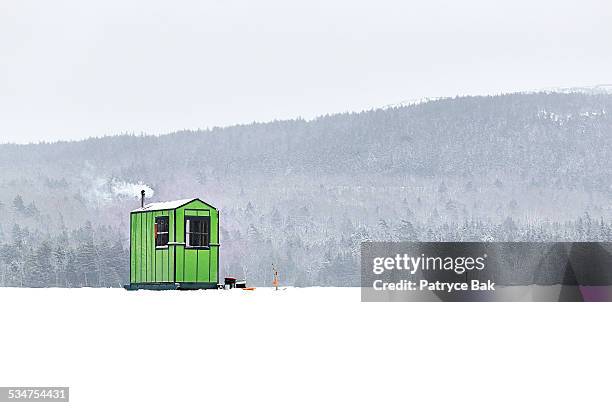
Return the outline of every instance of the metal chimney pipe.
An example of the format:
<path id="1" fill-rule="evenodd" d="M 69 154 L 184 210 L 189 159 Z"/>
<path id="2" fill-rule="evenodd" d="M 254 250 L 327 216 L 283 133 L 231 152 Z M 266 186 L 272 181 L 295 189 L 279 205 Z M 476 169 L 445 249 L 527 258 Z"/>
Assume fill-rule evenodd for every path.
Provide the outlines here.
<path id="1" fill-rule="evenodd" d="M 144 208 L 145 194 L 145 190 L 141 190 L 141 208 Z"/>

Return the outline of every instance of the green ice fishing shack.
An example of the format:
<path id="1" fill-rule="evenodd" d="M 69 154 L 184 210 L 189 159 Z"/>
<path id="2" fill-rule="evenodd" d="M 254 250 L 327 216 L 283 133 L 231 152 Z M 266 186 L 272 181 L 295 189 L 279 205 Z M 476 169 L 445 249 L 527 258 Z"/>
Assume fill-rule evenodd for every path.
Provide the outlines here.
<path id="1" fill-rule="evenodd" d="M 218 287 L 219 249 L 219 214 L 215 207 L 197 198 L 144 204 L 144 190 L 141 194 L 141 207 L 130 212 L 130 284 L 125 287 L 128 289 L 205 289 Z"/>

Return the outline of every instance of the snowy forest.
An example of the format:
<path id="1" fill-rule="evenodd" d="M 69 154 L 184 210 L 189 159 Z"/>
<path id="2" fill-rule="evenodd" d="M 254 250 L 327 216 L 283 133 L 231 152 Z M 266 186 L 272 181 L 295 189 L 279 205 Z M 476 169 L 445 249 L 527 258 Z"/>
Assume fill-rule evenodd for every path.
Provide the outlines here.
<path id="1" fill-rule="evenodd" d="M 479 97 L 460 97 L 354 113 L 328 115 L 312 120 L 297 119 L 200 130 L 187 130 L 161 136 L 121 135 L 70 142 L 0 145 L 0 286 L 120 287 L 129 280 L 129 211 L 139 206 L 139 190 L 146 189 L 148 202 L 198 197 L 220 209 L 221 275 L 246 278 L 250 285 L 271 285 L 271 264 L 276 264 L 283 285 L 359 286 L 359 245 L 363 241 L 612 241 L 612 95 L 591 95 L 580 93 L 534 93 Z"/>

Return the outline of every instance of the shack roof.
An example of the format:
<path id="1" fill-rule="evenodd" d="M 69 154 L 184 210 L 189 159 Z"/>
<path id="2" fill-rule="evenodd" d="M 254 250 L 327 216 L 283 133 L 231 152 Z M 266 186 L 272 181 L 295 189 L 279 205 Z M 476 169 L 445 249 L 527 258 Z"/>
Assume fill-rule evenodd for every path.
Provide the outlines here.
<path id="1" fill-rule="evenodd" d="M 139 212 L 143 212 L 154 211 L 175 209 L 187 204 L 193 201 L 203 201 L 197 198 L 190 198 L 188 199 L 183 199 L 171 201 L 150 203 L 145 205 L 144 207 L 140 207 L 131 211 L 132 213 Z"/>

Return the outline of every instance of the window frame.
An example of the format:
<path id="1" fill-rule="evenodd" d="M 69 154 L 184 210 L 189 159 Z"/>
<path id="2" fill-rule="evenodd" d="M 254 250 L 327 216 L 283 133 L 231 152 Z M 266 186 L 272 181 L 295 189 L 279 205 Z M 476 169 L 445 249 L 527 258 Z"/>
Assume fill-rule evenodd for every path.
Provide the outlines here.
<path id="1" fill-rule="evenodd" d="M 154 221 L 154 233 L 155 245 L 155 249 L 167 249 L 169 246 L 169 231 L 170 233 L 169 219 L 170 217 L 166 215 L 156 216 Z M 165 223 L 167 227 L 167 231 L 159 231 L 158 226 L 158 219 L 165 219 Z M 166 237 L 166 245 L 158 245 L 158 236 L 165 235 Z"/>
<path id="2" fill-rule="evenodd" d="M 184 222 L 184 240 L 186 249 L 210 249 L 211 234 L 210 223 L 210 216 L 199 216 L 185 215 Z M 203 221 L 207 232 L 203 232 L 197 233 L 188 231 L 188 225 L 191 226 L 191 220 Z M 201 235 L 206 237 L 206 240 L 204 242 L 205 245 L 200 246 L 196 246 L 190 245 L 191 237 L 192 234 L 196 234 Z"/>

